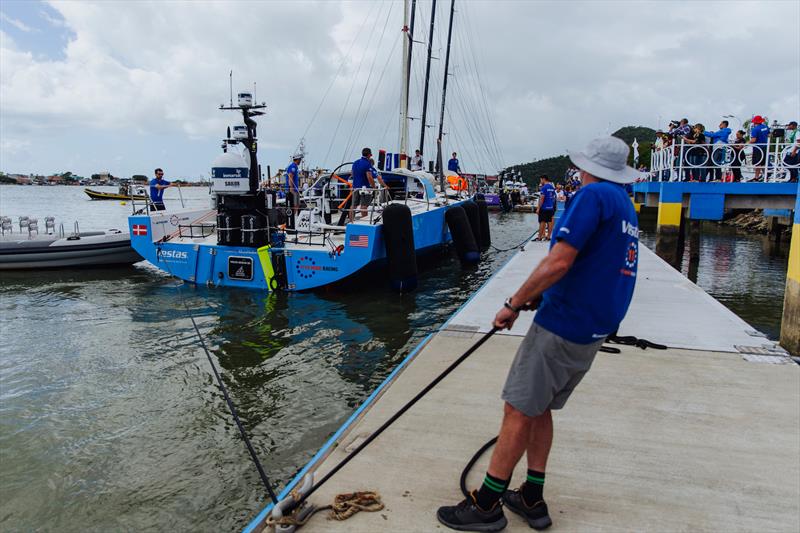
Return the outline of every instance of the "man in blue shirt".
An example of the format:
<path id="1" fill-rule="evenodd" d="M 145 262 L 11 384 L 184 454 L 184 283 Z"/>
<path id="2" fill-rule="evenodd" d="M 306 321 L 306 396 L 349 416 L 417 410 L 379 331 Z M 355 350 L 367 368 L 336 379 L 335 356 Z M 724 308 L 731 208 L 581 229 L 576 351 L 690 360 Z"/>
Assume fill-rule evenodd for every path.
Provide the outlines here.
<path id="1" fill-rule="evenodd" d="M 582 152 L 570 152 L 570 158 L 581 171 L 582 186 L 559 221 L 548 254 L 496 315 L 493 324 L 497 328 L 511 328 L 523 306 L 530 302 L 540 302 L 533 324 L 519 347 L 503 390 L 504 416 L 497 442 L 483 484 L 459 505 L 439 508 L 436 518 L 447 527 L 469 531 L 498 531 L 507 525 L 503 507 L 522 516 L 533 529 L 544 529 L 552 524 L 543 495 L 545 468 L 553 437 L 552 409 L 561 409 L 590 366 L 596 353 L 607 336 L 615 332 L 626 313 L 632 297 L 638 264 L 638 223 L 636 213 L 623 185 L 635 180 L 638 173 L 626 164 L 629 148 L 622 140 L 610 137 L 593 140 Z M 527 477 L 519 490 L 507 490 L 514 467 L 527 451 Z"/>
<path id="2" fill-rule="evenodd" d="M 752 120 L 752 125 L 750 131 L 750 144 L 753 144 L 752 163 L 755 172 L 753 180 L 758 180 L 764 171 L 764 166 L 766 147 L 769 138 L 770 128 L 767 126 L 763 117 L 759 115 L 755 115 Z"/>
<path id="3" fill-rule="evenodd" d="M 157 168 L 154 172 L 156 177 L 149 182 L 150 188 L 151 210 L 156 211 L 166 210 L 163 201 L 163 197 L 164 189 L 168 188 L 172 186 L 170 182 L 163 179 L 164 172 L 161 168 Z"/>
<path id="4" fill-rule="evenodd" d="M 538 209 L 538 219 L 539 223 L 538 240 L 543 241 L 549 240 L 551 236 L 553 220 L 556 206 L 556 190 L 546 174 L 540 177 L 541 188 L 540 186 L 540 195 Z"/>
<path id="5" fill-rule="evenodd" d="M 292 163 L 288 165 L 285 172 L 286 178 L 286 191 L 287 205 L 293 208 L 295 219 L 299 210 L 300 200 L 299 167 L 299 165 L 302 160 L 302 154 L 295 154 L 292 159 Z"/>
<path id="6" fill-rule="evenodd" d="M 704 134 L 710 141 L 713 146 L 710 160 L 713 167 L 713 179 L 716 181 L 721 181 L 722 175 L 722 167 L 728 164 L 728 151 L 731 150 L 727 146 L 731 131 L 727 119 L 720 122 L 718 131 L 705 131 Z"/>
<path id="7" fill-rule="evenodd" d="M 461 172 L 459 164 L 459 160 L 457 158 L 457 154 L 458 153 L 454 152 L 452 153 L 452 157 L 448 162 L 448 170 L 454 172 L 459 173 Z"/>
<path id="8" fill-rule="evenodd" d="M 352 168 L 353 188 L 350 213 L 350 221 L 353 222 L 355 215 L 355 209 L 360 207 L 361 217 L 363 218 L 367 216 L 367 209 L 373 197 L 373 190 L 375 187 L 375 177 L 380 176 L 371 162 L 372 153 L 370 148 L 367 147 L 362 149 L 362 157 L 353 163 Z"/>

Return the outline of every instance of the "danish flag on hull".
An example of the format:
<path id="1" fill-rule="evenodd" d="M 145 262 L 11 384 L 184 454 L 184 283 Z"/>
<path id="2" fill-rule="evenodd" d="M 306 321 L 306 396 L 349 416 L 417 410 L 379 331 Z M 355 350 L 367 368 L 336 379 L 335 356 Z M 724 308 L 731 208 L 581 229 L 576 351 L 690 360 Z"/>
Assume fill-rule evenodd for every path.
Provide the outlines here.
<path id="1" fill-rule="evenodd" d="M 132 231 L 134 236 L 146 236 L 148 233 L 147 226 L 145 225 L 134 224 L 133 226 L 132 224 Z"/>

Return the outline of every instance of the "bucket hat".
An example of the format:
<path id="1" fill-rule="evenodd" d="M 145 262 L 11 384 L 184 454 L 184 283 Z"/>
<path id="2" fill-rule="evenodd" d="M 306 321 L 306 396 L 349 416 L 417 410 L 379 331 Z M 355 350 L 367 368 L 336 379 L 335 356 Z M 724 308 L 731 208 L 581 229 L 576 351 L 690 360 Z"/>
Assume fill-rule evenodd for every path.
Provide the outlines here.
<path id="1" fill-rule="evenodd" d="M 752 121 L 751 122 L 755 124 L 760 124 L 765 122 L 763 117 L 759 115 L 755 115 L 752 119 Z"/>
<path id="2" fill-rule="evenodd" d="M 569 159 L 579 168 L 598 178 L 616 183 L 625 184 L 634 182 L 641 175 L 638 171 L 626 164 L 630 148 L 620 139 L 611 136 L 594 139 L 582 151 L 568 151 Z"/>

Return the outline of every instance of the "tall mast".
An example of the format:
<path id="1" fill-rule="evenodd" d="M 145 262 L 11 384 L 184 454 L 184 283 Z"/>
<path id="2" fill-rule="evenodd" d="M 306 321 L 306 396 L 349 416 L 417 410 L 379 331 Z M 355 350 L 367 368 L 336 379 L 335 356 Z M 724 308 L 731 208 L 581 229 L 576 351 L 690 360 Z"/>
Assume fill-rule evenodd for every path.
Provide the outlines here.
<path id="1" fill-rule="evenodd" d="M 444 76 L 442 90 L 442 97 L 437 144 L 438 175 L 440 183 L 440 187 L 444 190 L 443 175 L 443 170 L 441 167 L 442 157 L 443 123 L 445 111 L 446 92 L 447 88 L 449 63 L 454 13 L 454 8 L 455 0 L 451 0 L 451 4 L 447 42 L 444 71 Z"/>
<path id="2" fill-rule="evenodd" d="M 424 144 L 428 96 L 429 82 L 431 61 L 432 49 L 432 44 L 434 28 L 434 22 L 436 10 L 436 0 L 432 0 L 432 5 L 431 18 L 428 42 L 428 47 L 424 93 L 422 114 L 421 123 L 420 146 L 420 150 L 424 155 Z"/>
<path id="3" fill-rule="evenodd" d="M 412 0 L 411 5 L 411 19 L 407 42 L 408 42 L 408 59 L 406 79 L 406 105 L 408 105 L 409 92 L 411 73 L 411 66 L 413 58 L 413 53 L 412 55 L 414 40 L 415 18 L 417 0 Z"/>
<path id="4" fill-rule="evenodd" d="M 403 80 L 401 102 L 400 127 L 400 164 L 401 168 L 407 168 L 408 135 L 408 116 L 410 60 L 410 44 L 411 36 L 409 35 L 408 20 L 408 0 L 404 0 L 403 45 Z"/>

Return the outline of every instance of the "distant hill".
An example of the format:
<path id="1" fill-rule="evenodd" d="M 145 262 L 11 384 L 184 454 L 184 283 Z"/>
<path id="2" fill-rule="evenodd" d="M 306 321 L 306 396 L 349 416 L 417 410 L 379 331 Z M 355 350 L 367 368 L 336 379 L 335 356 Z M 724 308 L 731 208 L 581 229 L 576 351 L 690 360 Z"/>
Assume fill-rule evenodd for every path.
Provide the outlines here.
<path id="1" fill-rule="evenodd" d="M 523 180 L 530 186 L 537 186 L 541 175 L 545 174 L 557 182 L 561 182 L 570 164 L 568 156 L 562 155 L 522 164 L 509 166 L 504 170 L 512 172 L 521 172 Z M 655 138 L 655 130 L 647 127 L 637 126 L 627 126 L 615 131 L 612 135 L 621 139 L 630 146 L 635 138 L 639 144 L 640 164 L 649 165 L 651 148 Z M 632 149 L 628 162 L 631 166 L 633 162 Z"/>

